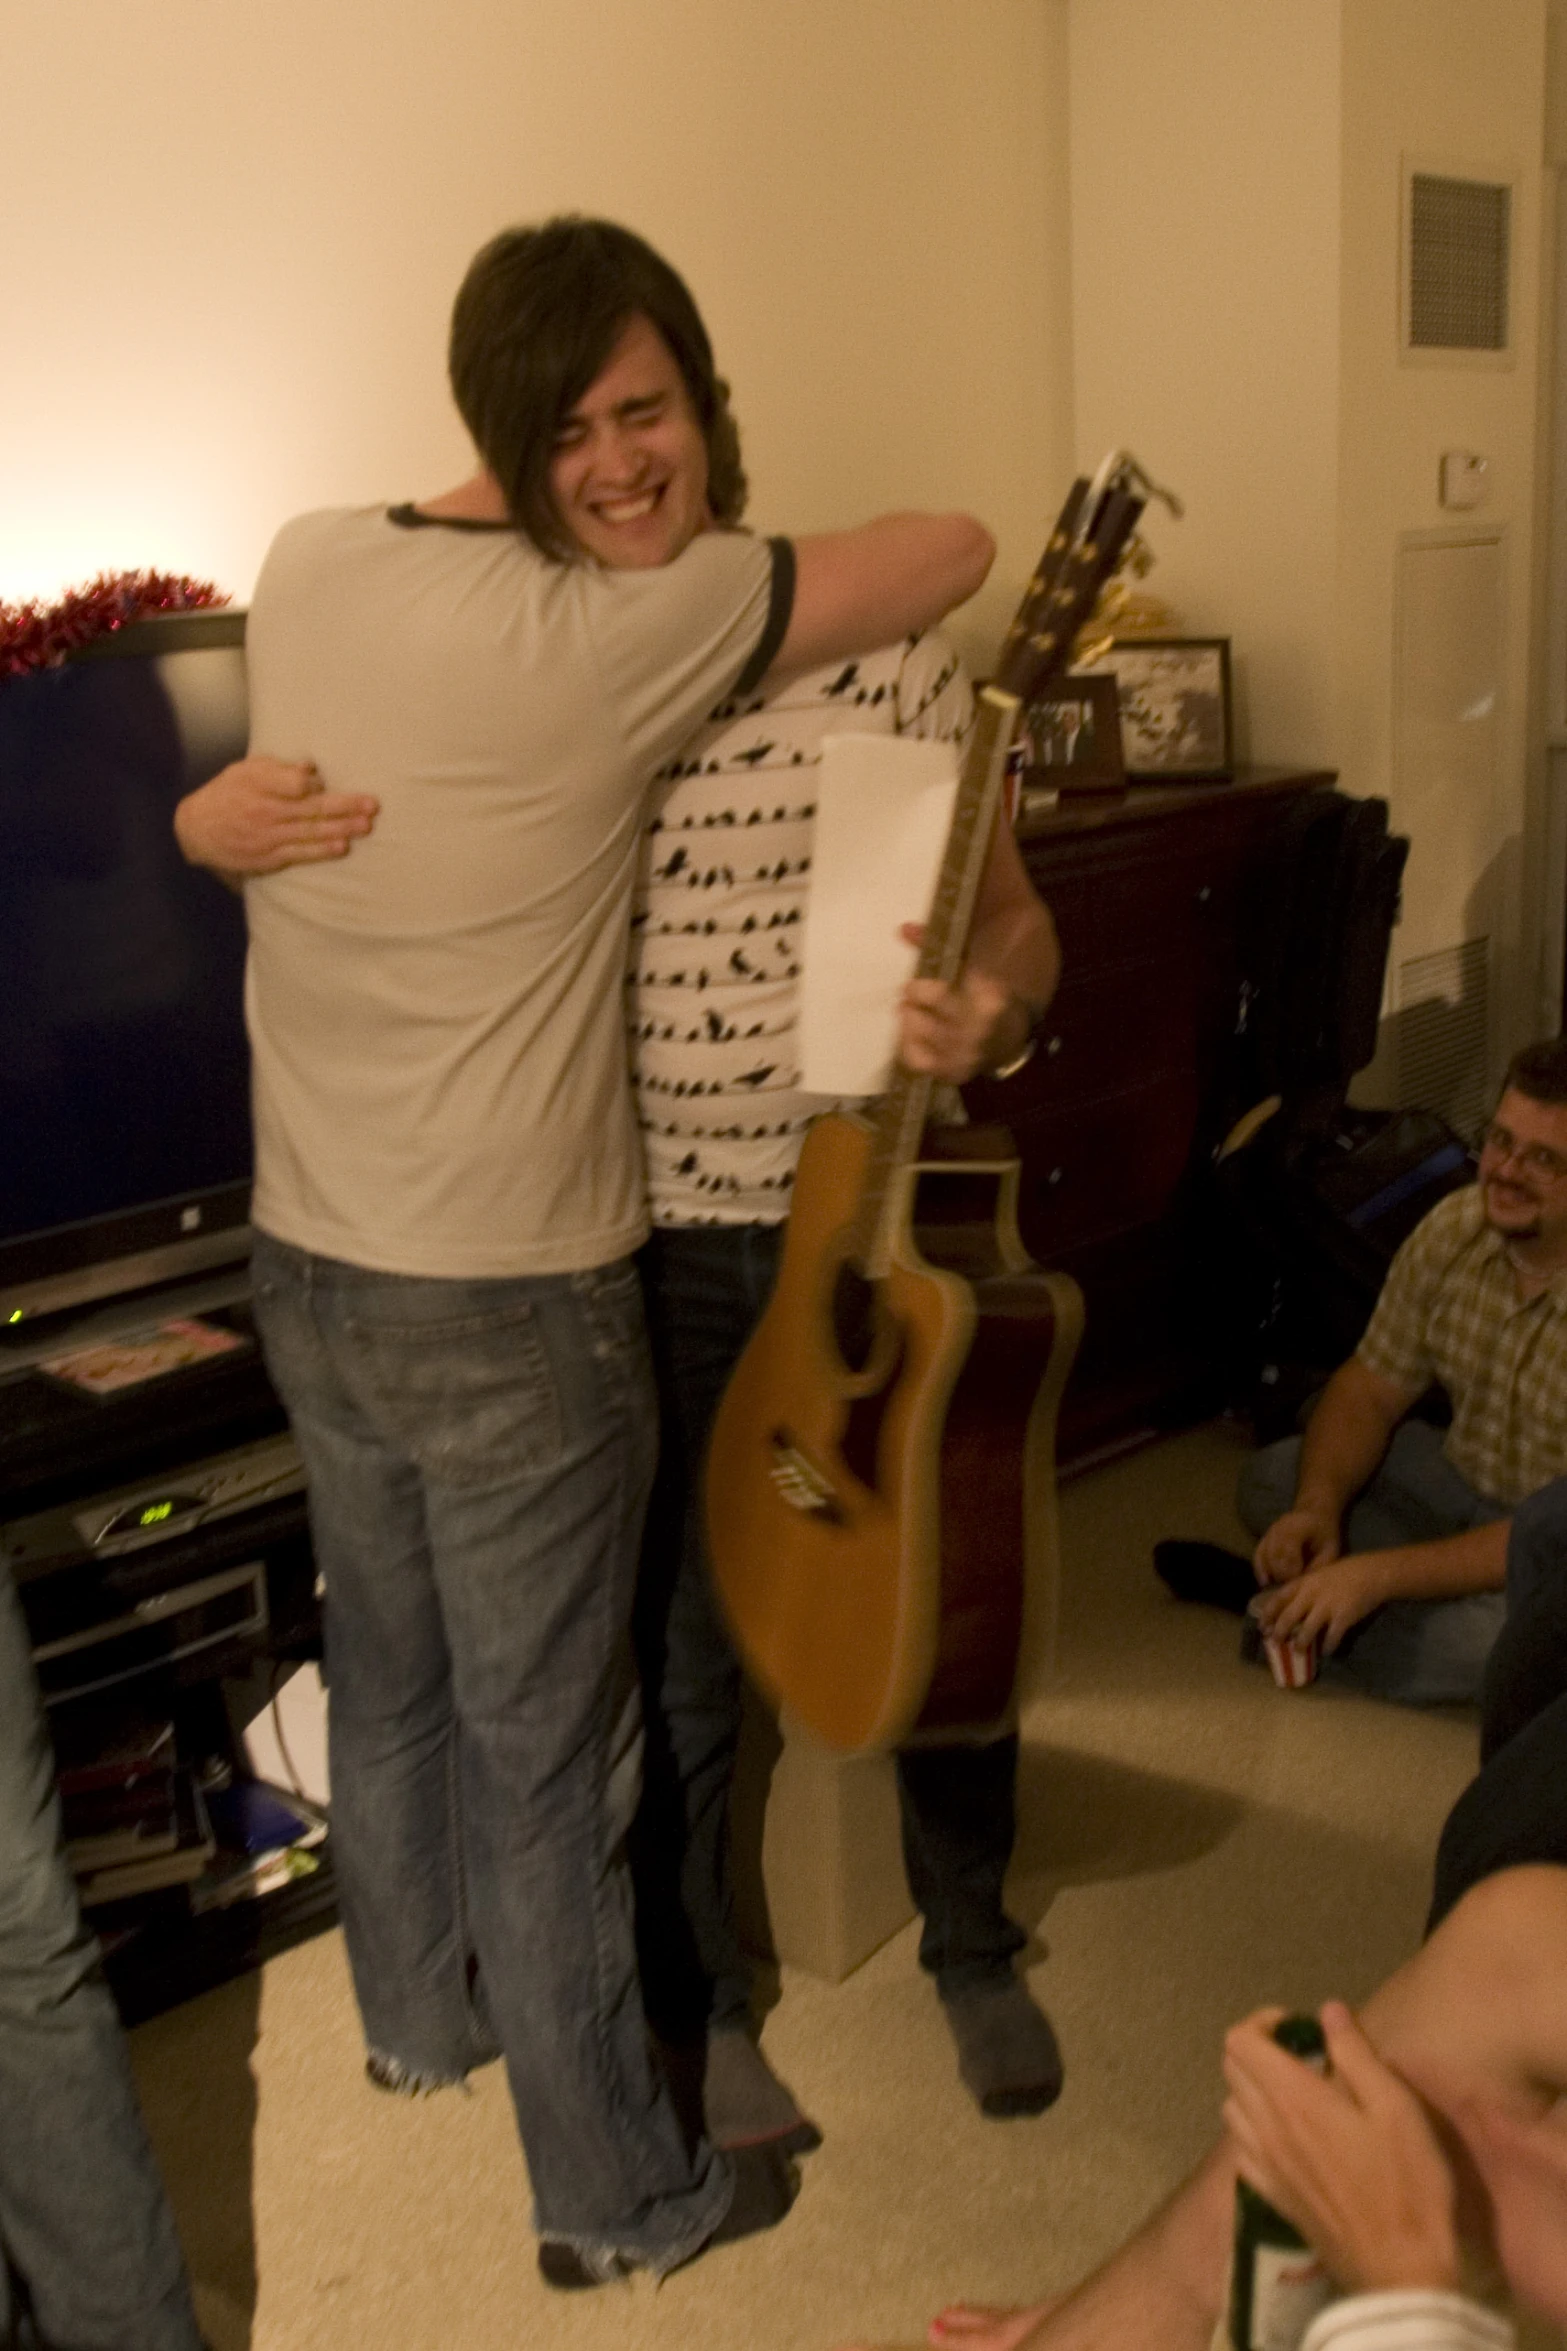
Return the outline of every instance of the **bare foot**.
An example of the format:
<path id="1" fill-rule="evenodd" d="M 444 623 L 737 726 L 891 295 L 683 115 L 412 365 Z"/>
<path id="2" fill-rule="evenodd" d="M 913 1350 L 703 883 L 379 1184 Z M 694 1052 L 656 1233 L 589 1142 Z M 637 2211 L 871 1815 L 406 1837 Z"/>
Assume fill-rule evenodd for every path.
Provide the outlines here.
<path id="1" fill-rule="evenodd" d="M 1061 2298 L 1057 2297 L 1030 2306 L 1009 2309 L 990 2306 L 950 2305 L 931 2322 L 927 2340 L 940 2351 L 1018 2351 Z"/>

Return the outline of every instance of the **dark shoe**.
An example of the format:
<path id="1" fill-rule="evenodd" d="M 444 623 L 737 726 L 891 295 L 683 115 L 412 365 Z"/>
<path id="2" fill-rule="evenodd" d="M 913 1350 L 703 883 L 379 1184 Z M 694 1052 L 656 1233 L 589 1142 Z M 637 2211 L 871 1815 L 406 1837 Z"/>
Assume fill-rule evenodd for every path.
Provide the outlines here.
<path id="1" fill-rule="evenodd" d="M 735 2150 L 730 2157 L 736 2179 L 729 2209 L 708 2239 L 687 2258 L 693 2261 L 714 2245 L 734 2242 L 773 2227 L 787 2215 L 798 2191 L 798 2177 L 791 2162 L 774 2147 L 757 2147 Z M 537 2249 L 538 2268 L 546 2284 L 559 2291 L 579 2291 L 615 2281 L 627 2274 L 624 2267 L 613 2255 L 606 2275 L 600 2275 L 586 2256 L 564 2240 L 542 2240 Z"/>
<path id="2" fill-rule="evenodd" d="M 754 2147 L 772 2147 L 785 2156 L 813 2152 L 822 2142 L 821 2130 L 801 2111 L 789 2090 L 775 2075 L 748 2030 L 739 2025 L 716 2027 L 707 2036 L 703 2088 L 703 2109 L 707 2136 L 712 2143 L 731 2152 Z"/>
<path id="3" fill-rule="evenodd" d="M 730 2152 L 735 2174 L 735 2190 L 729 2209 L 706 2245 L 730 2243 L 774 2227 L 785 2218 L 799 2191 L 799 2176 L 795 2166 L 776 2145 L 745 2147 Z"/>
<path id="4" fill-rule="evenodd" d="M 957 2046 L 960 2075 L 984 2114 L 995 2119 L 1031 2115 L 1045 2111 L 1059 2096 L 1063 2082 L 1062 2060 L 1052 2027 L 1021 1981 L 1014 1979 L 941 2000 Z"/>
<path id="5" fill-rule="evenodd" d="M 1198 1541 L 1164 1540 L 1154 1546 L 1153 1559 L 1156 1572 L 1177 1600 L 1208 1605 L 1242 1617 L 1259 1587 L 1252 1566 L 1244 1557 L 1216 1544 Z"/>
<path id="6" fill-rule="evenodd" d="M 538 2268 L 545 2283 L 558 2291 L 579 2291 L 616 2281 L 626 2274 L 618 2262 L 604 2277 L 598 2273 L 579 2250 L 567 2242 L 556 2240 L 543 2240 L 538 2245 L 537 2254 Z"/>

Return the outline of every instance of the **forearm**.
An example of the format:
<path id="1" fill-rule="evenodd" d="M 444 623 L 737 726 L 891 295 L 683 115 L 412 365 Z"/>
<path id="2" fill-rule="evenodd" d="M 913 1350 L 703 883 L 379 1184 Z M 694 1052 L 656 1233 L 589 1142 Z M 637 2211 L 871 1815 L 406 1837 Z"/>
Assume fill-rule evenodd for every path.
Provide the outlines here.
<path id="1" fill-rule="evenodd" d="M 977 969 L 1002 982 L 1037 1014 L 1052 1001 L 1059 981 L 1061 960 L 1055 927 L 1047 906 L 1036 899 L 1031 904 L 1012 907 L 976 922 L 970 938 L 969 961 Z"/>
<path id="2" fill-rule="evenodd" d="M 1377 1580 L 1380 1599 L 1410 1598 L 1436 1600 L 1504 1589 L 1506 1553 L 1510 1521 L 1502 1520 L 1435 1541 L 1357 1555 Z"/>
<path id="3" fill-rule="evenodd" d="M 1053 918 L 1033 887 L 1009 822 L 998 815 L 970 932 L 967 961 L 972 969 L 1003 986 L 1011 1000 L 987 1047 L 987 1066 L 1003 1066 L 1020 1054 L 1040 1013 L 1052 1001 L 1060 978 L 1061 956 Z"/>
<path id="4" fill-rule="evenodd" d="M 1028 2342 L 1043 2351 L 1183 2351 L 1207 2351 L 1220 2310 L 1233 2225 L 1236 2171 L 1228 2141 L 1221 2140 L 1198 2169 L 1116 2254 L 1056 2306 Z"/>
<path id="5" fill-rule="evenodd" d="M 1381 1463 L 1394 1430 L 1410 1402 L 1352 1358 L 1332 1376 L 1304 1434 L 1295 1500 L 1295 1508 L 1317 1510 L 1341 1520 L 1350 1502 L 1365 1487 Z"/>
<path id="6" fill-rule="evenodd" d="M 855 530 L 795 540 L 796 580 L 790 623 L 770 676 L 872 651 L 931 625 L 979 590 L 996 553 L 993 538 L 981 523 L 966 514 L 899 513 L 881 516 Z"/>

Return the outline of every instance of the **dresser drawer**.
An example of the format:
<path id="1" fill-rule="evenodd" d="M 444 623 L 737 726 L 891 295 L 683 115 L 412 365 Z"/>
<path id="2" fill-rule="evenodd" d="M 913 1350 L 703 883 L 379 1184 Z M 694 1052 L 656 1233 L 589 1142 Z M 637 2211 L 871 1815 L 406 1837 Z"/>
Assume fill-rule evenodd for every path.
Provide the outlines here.
<path id="1" fill-rule="evenodd" d="M 1030 877 L 1052 911 L 1061 945 L 1064 975 L 1075 978 L 1108 965 L 1147 960 L 1183 966 L 1231 960 L 1237 880 L 1233 859 L 1218 854 L 1202 857 L 1179 855 L 1165 862 L 1054 869 L 1037 858 L 1029 860 Z"/>
<path id="2" fill-rule="evenodd" d="M 1155 1222 L 1167 1213 L 1192 1153 L 1200 1109 L 1197 1079 L 1192 1071 L 1172 1071 L 1126 1092 L 1035 1119 L 1014 1115 L 1011 1125 L 1023 1164 L 1019 1211 L 1023 1239 L 1032 1256 L 1048 1267 L 1063 1251 Z"/>
<path id="3" fill-rule="evenodd" d="M 1083 977 L 1064 979 L 1038 1037 L 1032 1060 L 1012 1080 L 977 1080 L 964 1090 L 971 1116 L 982 1122 L 998 1121 L 1012 1128 L 1146 1083 L 1152 1076 L 1198 1069 L 1200 1040 L 1209 1027 L 1202 977 L 1189 962 L 1112 964 Z"/>

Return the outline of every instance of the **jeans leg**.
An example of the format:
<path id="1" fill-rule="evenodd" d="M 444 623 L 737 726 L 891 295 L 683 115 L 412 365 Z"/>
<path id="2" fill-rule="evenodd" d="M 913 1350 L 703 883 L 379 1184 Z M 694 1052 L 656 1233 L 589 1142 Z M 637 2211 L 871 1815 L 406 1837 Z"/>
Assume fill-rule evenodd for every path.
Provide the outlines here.
<path id="1" fill-rule="evenodd" d="M 1426 1930 L 1429 1934 L 1465 1892 L 1482 1879 L 1504 1868 L 1533 1863 L 1567 1864 L 1567 1695 L 1565 1691 L 1542 1709 L 1488 1761 L 1457 1802 L 1444 1827 L 1437 1854 L 1433 1900 Z"/>
<path id="2" fill-rule="evenodd" d="M 661 1456 L 644 1537 L 634 1632 L 648 1716 L 643 1795 L 632 1839 L 642 1981 L 653 2023 L 671 2040 L 697 2039 L 705 2029 L 743 2024 L 748 2014 L 751 1972 L 734 1926 L 728 1807 L 741 1717 L 741 1672 L 712 1586 L 704 1532 L 703 1471 L 709 1431 L 727 1382 L 772 1289 L 781 1241 L 781 1226 L 665 1228 L 653 1234 L 641 1258 L 660 1411 Z"/>
<path id="3" fill-rule="evenodd" d="M 42 2342 L 76 2351 L 198 2351 L 199 2341 L 178 2241 L 141 2118 L 123 2036 L 62 1854 L 53 1762 L 36 1692 L 21 1611 L 10 1578 L 0 1570 L 0 2339 L 7 2343 L 25 2308 Z"/>
<path id="4" fill-rule="evenodd" d="M 1483 1592 L 1447 1600 L 1400 1600 L 1388 1603 L 1357 1625 L 1324 1668 L 1328 1679 L 1343 1680 L 1371 1694 L 1413 1705 L 1478 1702 L 1488 1656 L 1505 1617 L 1503 1594 Z M 1441 1539 L 1505 1517 L 1506 1511 L 1470 1486 L 1446 1455 L 1442 1433 L 1423 1420 L 1402 1422 L 1375 1477 L 1348 1513 L 1346 1533 L 1350 1549 L 1366 1550 Z"/>
<path id="5" fill-rule="evenodd" d="M 1567 1690 L 1567 1481 L 1555 1481 L 1517 1506 L 1510 1529 L 1507 1562 L 1507 1617 L 1487 1664 L 1482 1698 L 1481 1761 L 1484 1766 Z"/>
<path id="6" fill-rule="evenodd" d="M 387 1491 L 422 1499 L 422 1538 L 385 1557 L 360 1540 L 356 1556 L 326 1561 L 327 1582 L 352 1585 L 353 1638 L 340 1638 L 331 1662 L 334 1711 L 344 1683 L 378 1688 L 382 1651 L 402 1665 L 400 1688 L 416 1684 L 415 1661 L 400 1654 L 439 1624 L 446 1727 L 409 1758 L 399 1752 L 401 1719 L 393 1710 L 380 1749 L 356 1742 L 349 1767 L 370 1785 L 358 1827 L 377 1838 L 365 1875 L 413 1861 L 417 1886 L 439 1891 L 453 1846 L 484 2007 L 505 2055 L 542 2236 L 569 2243 L 607 2273 L 619 2262 L 665 2270 L 695 2251 L 719 2223 L 733 2189 L 729 2164 L 703 2145 L 688 2154 L 665 2085 L 652 2069 L 636 1974 L 625 1836 L 637 1785 L 640 1736 L 628 1627 L 639 1535 L 656 1437 L 638 1288 L 632 1267 L 522 1281 L 455 1283 L 376 1275 L 284 1252 L 311 1297 L 314 1333 L 342 1392 L 381 1446 Z M 397 1928 L 395 1882 L 378 1914 L 392 1949 L 365 1954 L 369 1976 L 415 1986 L 409 1941 Z M 258 1263 L 257 1296 L 270 1351 L 276 1324 L 275 1243 Z M 451 2024 L 452 1968 L 442 1959 L 435 2025 Z M 436 1703 L 426 1689 L 408 1719 L 418 1732 L 435 1723 Z M 348 1697 L 350 1723 L 382 1719 Z M 334 1745 L 334 1814 L 344 1756 Z M 442 1845 L 439 1867 L 422 1848 L 427 1838 Z"/>
<path id="7" fill-rule="evenodd" d="M 1445 1455 L 1441 1433 L 1424 1421 L 1406 1420 L 1395 1432 L 1382 1464 L 1348 1511 L 1345 1528 L 1346 1549 L 1360 1551 L 1437 1539 L 1504 1514 L 1469 1486 Z M 1298 1435 L 1265 1447 L 1248 1459 L 1237 1483 L 1237 1511 L 1248 1530 L 1258 1537 L 1294 1505 L 1302 1448 Z"/>
<path id="8" fill-rule="evenodd" d="M 261 1237 L 253 1267 L 256 1311 L 270 1374 L 285 1401 L 307 1473 L 312 1542 L 325 1585 L 323 1616 L 328 1691 L 334 1870 L 348 1958 L 368 2048 L 379 2064 L 417 2088 L 455 2081 L 499 2052 L 476 2003 L 457 1796 L 457 1734 L 445 1629 L 434 1577 L 422 1480 L 414 1463 L 391 1446 L 336 1365 L 306 1260 Z"/>
<path id="9" fill-rule="evenodd" d="M 1567 1478 L 1555 1480 L 1521 1502 L 1514 1510 L 1508 1545 L 1506 1587 L 1509 1613 L 1517 1615 L 1530 1606 L 1541 1592 L 1567 1590 Z"/>
<path id="10" fill-rule="evenodd" d="M 1324 1678 L 1343 1681 L 1373 1695 L 1414 1706 L 1479 1703 L 1488 1658 L 1504 1620 L 1505 1602 L 1501 1593 L 1481 1593 L 1450 1600 L 1389 1602 L 1351 1630 L 1333 1657 L 1322 1660 Z"/>
<path id="11" fill-rule="evenodd" d="M 1002 1887 L 1015 1840 L 1015 1796 L 1018 1738 L 1011 1734 L 989 1744 L 903 1749 L 896 1758 L 903 1850 L 911 1894 L 925 1921 L 918 1956 L 943 1997 L 953 1998 L 1011 1978 L 1013 1957 L 1026 1945 L 1026 1935 L 1005 1912 Z"/>

